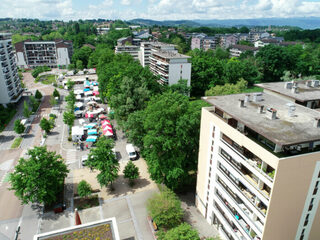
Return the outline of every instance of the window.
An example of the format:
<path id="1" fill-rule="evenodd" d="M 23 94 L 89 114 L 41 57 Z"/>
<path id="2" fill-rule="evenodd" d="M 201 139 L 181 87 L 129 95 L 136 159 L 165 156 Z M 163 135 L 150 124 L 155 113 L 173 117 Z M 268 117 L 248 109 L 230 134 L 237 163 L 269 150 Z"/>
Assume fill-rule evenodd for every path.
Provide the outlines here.
<path id="1" fill-rule="evenodd" d="M 308 211 L 311 211 L 313 207 L 313 203 L 314 199 L 313 197 L 310 202 L 309 208 Z"/>

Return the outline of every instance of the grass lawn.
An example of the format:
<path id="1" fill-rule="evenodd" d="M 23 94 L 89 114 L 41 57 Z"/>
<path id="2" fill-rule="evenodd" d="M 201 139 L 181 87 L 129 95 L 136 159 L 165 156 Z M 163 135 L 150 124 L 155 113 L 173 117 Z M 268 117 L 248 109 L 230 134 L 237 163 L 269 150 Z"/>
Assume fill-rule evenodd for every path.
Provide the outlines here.
<path id="1" fill-rule="evenodd" d="M 35 82 L 40 82 L 47 85 L 54 83 L 56 83 L 56 79 L 55 81 L 56 75 L 48 74 L 49 75 L 38 76 L 35 80 Z"/>
<path id="2" fill-rule="evenodd" d="M 20 145 L 22 141 L 22 137 L 17 137 L 16 139 L 15 137 L 13 144 L 11 145 L 11 149 L 18 148 Z"/>
<path id="3" fill-rule="evenodd" d="M 74 199 L 74 207 L 80 210 L 97 206 L 99 206 L 99 202 L 98 195 L 93 195 L 86 198 L 80 198 Z"/>
<path id="4" fill-rule="evenodd" d="M 259 87 L 253 86 L 251 87 L 249 87 L 245 90 L 242 92 L 245 93 L 258 92 L 262 92 L 263 90 L 264 89 Z"/>

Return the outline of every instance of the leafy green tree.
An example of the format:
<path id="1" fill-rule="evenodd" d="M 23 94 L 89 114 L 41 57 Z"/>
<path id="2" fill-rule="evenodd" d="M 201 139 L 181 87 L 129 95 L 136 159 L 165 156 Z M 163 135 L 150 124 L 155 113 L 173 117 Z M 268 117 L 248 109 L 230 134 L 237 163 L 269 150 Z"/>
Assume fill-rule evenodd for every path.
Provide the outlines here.
<path id="1" fill-rule="evenodd" d="M 67 68 L 68 68 L 69 72 L 71 70 L 74 70 L 76 68 L 75 64 L 71 63 L 70 63 Z"/>
<path id="2" fill-rule="evenodd" d="M 91 195 L 92 191 L 90 184 L 84 180 L 81 180 L 78 185 L 77 188 L 78 195 L 81 197 L 86 197 L 90 195 Z"/>
<path id="3" fill-rule="evenodd" d="M 48 151 L 46 147 L 34 147 L 33 149 L 29 149 L 27 155 L 29 155 L 29 159 L 20 158 L 18 165 L 15 166 L 15 170 L 10 176 L 11 190 L 15 191 L 15 195 L 25 204 L 30 203 L 41 203 L 50 204 L 56 201 L 58 193 L 63 190 L 64 179 L 69 171 L 63 161 L 62 157 L 54 152 Z"/>
<path id="4" fill-rule="evenodd" d="M 33 96 L 29 96 L 30 104 L 31 102 L 32 112 L 36 112 L 36 111 L 38 108 L 40 104 L 40 102 Z"/>
<path id="5" fill-rule="evenodd" d="M 207 96 L 215 96 L 232 94 L 241 93 L 246 89 L 247 89 L 247 82 L 244 80 L 242 79 L 235 84 L 230 84 L 228 83 L 224 85 L 218 85 L 207 90 L 205 94 Z"/>
<path id="6" fill-rule="evenodd" d="M 175 92 L 168 91 L 161 95 L 157 95 L 150 100 L 147 107 L 144 111 L 145 118 L 143 122 L 145 133 L 143 138 L 144 148 L 143 153 L 146 158 L 151 178 L 157 182 L 166 184 L 169 188 L 176 189 L 186 185 L 193 179 L 192 172 L 196 171 L 197 167 L 197 156 L 199 144 L 200 114 L 202 106 L 208 106 L 202 101 L 197 101 L 189 102 L 188 97 Z"/>
<path id="7" fill-rule="evenodd" d="M 73 112 L 74 111 L 65 111 L 63 114 L 63 122 L 71 128 L 73 126 L 75 118 L 75 116 Z"/>
<path id="8" fill-rule="evenodd" d="M 178 226 L 182 222 L 183 212 L 180 201 L 174 193 L 170 190 L 166 190 L 154 195 L 153 197 L 149 199 L 147 205 L 147 209 L 149 214 L 155 222 L 160 228 L 173 228 Z"/>
<path id="9" fill-rule="evenodd" d="M 96 148 L 91 148 L 86 165 L 92 168 L 96 169 L 101 172 L 97 175 L 97 179 L 101 186 L 106 186 L 110 185 L 112 188 L 112 183 L 117 179 L 118 175 L 119 167 L 119 163 L 114 154 L 112 150 L 114 143 L 112 139 L 109 139 L 104 136 L 99 138 L 96 144 Z"/>
<path id="10" fill-rule="evenodd" d="M 46 118 L 42 118 L 40 122 L 40 126 L 42 130 L 46 132 L 48 135 L 53 128 L 54 126 L 54 124 L 47 119 Z"/>
<path id="11" fill-rule="evenodd" d="M 14 130 L 17 134 L 21 134 L 24 133 L 25 129 L 25 127 L 18 118 L 16 121 L 15 119 L 14 126 Z"/>
<path id="12" fill-rule="evenodd" d="M 76 82 L 71 81 L 71 79 L 68 79 L 66 85 L 68 89 L 69 90 L 70 90 L 74 87 L 75 83 Z"/>
<path id="13" fill-rule="evenodd" d="M 230 53 L 226 50 L 219 47 L 215 49 L 214 54 L 216 58 L 222 60 L 224 59 L 228 59 L 230 55 Z"/>
<path id="14" fill-rule="evenodd" d="M 29 118 L 32 112 L 30 110 L 28 105 L 26 101 L 24 101 L 23 113 L 24 117 Z"/>
<path id="15" fill-rule="evenodd" d="M 191 60 L 192 64 L 191 75 L 191 96 L 198 97 L 203 96 L 205 91 L 211 85 L 224 84 L 223 79 L 224 71 L 223 62 L 215 57 L 212 51 L 205 52 L 198 49 L 196 49 L 191 52 Z"/>
<path id="16" fill-rule="evenodd" d="M 76 63 L 76 68 L 82 70 L 84 67 L 83 62 L 81 60 L 77 60 Z"/>
<path id="17" fill-rule="evenodd" d="M 263 80 L 266 82 L 271 82 L 280 81 L 280 78 L 283 76 L 284 72 L 289 66 L 290 59 L 287 53 L 283 47 L 270 44 L 260 49 L 258 53 L 256 55 L 257 62 L 261 72 L 263 75 Z"/>
<path id="18" fill-rule="evenodd" d="M 68 94 L 65 99 L 67 102 L 67 109 L 71 112 L 75 111 L 74 110 L 74 107 L 76 99 L 76 97 L 73 90 L 69 92 L 69 96 Z"/>
<path id="19" fill-rule="evenodd" d="M 145 114 L 143 110 L 139 110 L 141 111 L 136 111 L 130 114 L 127 121 L 124 124 L 124 129 L 127 135 L 129 142 L 133 142 L 135 146 L 139 147 L 140 150 L 143 151 L 143 139 L 146 133 L 145 129 L 143 123 L 144 125 Z"/>
<path id="20" fill-rule="evenodd" d="M 39 100 L 42 98 L 42 95 L 40 91 L 38 90 L 36 90 L 35 94 L 35 98 Z"/>
<path id="21" fill-rule="evenodd" d="M 178 226 L 169 230 L 169 231 L 164 234 L 161 234 L 160 232 L 158 239 L 161 240 L 200 240 L 199 234 L 198 234 L 197 230 L 193 229 L 188 223 L 183 223 Z"/>
<path id="22" fill-rule="evenodd" d="M 136 166 L 130 161 L 129 161 L 125 167 L 124 172 L 123 170 L 124 175 L 124 179 L 125 178 L 129 179 L 129 184 L 132 185 L 134 184 L 134 180 L 138 178 L 139 176 L 139 168 Z"/>
<path id="23" fill-rule="evenodd" d="M 60 94 L 58 90 L 55 88 L 53 92 L 53 96 L 56 97 L 60 98 Z"/>
<path id="24" fill-rule="evenodd" d="M 75 62 L 78 69 L 82 69 L 87 67 L 89 58 L 91 54 L 93 51 L 90 47 L 86 46 L 84 46 L 79 49 L 75 50 L 72 56 L 72 60 L 74 64 Z M 81 61 L 82 68 L 78 67 L 78 61 Z"/>
<path id="25" fill-rule="evenodd" d="M 188 83 L 187 80 L 181 79 L 179 79 L 177 84 L 174 84 L 170 86 L 170 88 L 173 92 L 177 92 L 183 95 L 189 96 L 190 95 L 190 91 L 191 87 L 187 85 L 189 84 Z"/>

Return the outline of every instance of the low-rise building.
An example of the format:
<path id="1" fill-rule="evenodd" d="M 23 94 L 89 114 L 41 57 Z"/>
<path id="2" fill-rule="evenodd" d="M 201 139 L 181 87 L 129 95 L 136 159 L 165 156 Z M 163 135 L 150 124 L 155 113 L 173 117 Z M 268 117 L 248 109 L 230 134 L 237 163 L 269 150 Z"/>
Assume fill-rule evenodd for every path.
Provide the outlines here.
<path id="1" fill-rule="evenodd" d="M 38 66 L 60 67 L 64 66 L 67 67 L 70 63 L 70 61 L 73 51 L 72 41 L 65 40 L 45 41 L 33 41 L 27 40 L 15 44 L 17 64 L 19 67 L 26 68 L 34 68 Z"/>
<path id="2" fill-rule="evenodd" d="M 244 45 L 235 45 L 231 46 L 231 47 L 229 51 L 230 53 L 231 58 L 232 57 L 238 57 L 244 52 L 248 51 L 253 52 L 253 56 L 254 55 L 258 52 L 258 48 L 250 46 Z"/>
<path id="3" fill-rule="evenodd" d="M 9 33 L 0 33 L 0 64 L 1 62 L 0 69 L 0 104 L 6 107 L 6 104 L 18 102 L 22 95 L 22 91 L 20 80 L 18 74 L 17 67 L 15 61 L 14 54 L 12 48 L 12 35 Z"/>
<path id="4" fill-rule="evenodd" d="M 221 35 L 220 38 L 220 45 L 221 47 L 227 49 L 225 48 L 229 48 L 229 47 L 237 44 L 238 40 L 237 36 L 234 34 L 224 34 L 226 35 Z"/>
<path id="5" fill-rule="evenodd" d="M 319 223 L 320 219 L 319 203 L 320 199 L 320 113 L 280 97 L 264 93 L 252 93 L 251 96 L 244 94 L 237 94 L 224 96 L 204 97 L 203 100 L 207 101 L 212 107 L 202 108 L 196 194 L 196 205 L 198 209 L 208 222 L 218 228 L 222 239 L 251 240 L 277 240 L 287 239 L 302 240 L 307 239 L 314 240 L 319 239 L 320 233 Z"/>

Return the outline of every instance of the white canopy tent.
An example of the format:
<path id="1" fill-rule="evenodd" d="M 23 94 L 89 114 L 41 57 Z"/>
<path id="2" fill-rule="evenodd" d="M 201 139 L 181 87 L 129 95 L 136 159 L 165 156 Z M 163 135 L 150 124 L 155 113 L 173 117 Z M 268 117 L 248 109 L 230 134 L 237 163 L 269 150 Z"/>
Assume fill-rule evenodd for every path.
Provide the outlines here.
<path id="1" fill-rule="evenodd" d="M 72 128 L 72 140 L 74 141 L 78 140 L 83 136 L 84 132 L 84 128 L 81 126 L 75 126 L 73 127 Z"/>

